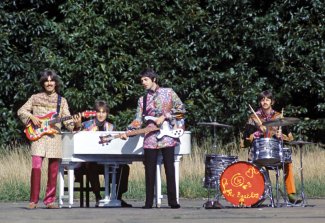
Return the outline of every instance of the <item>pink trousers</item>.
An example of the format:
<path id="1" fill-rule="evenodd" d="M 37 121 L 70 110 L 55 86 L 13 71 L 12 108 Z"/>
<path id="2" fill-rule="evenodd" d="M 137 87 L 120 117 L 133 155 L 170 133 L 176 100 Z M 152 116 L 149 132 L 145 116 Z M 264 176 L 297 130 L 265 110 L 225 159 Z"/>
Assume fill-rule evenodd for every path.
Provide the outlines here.
<path id="1" fill-rule="evenodd" d="M 55 202 L 56 198 L 56 191 L 57 177 L 59 166 L 59 159 L 55 158 L 49 158 L 48 169 L 48 176 L 46 192 L 45 196 L 43 201 L 45 205 Z M 42 164 L 44 157 L 36 156 L 32 156 L 32 163 L 31 180 L 30 201 L 30 202 L 34 202 L 36 204 L 38 203 L 39 199 L 41 180 L 41 172 Z"/>

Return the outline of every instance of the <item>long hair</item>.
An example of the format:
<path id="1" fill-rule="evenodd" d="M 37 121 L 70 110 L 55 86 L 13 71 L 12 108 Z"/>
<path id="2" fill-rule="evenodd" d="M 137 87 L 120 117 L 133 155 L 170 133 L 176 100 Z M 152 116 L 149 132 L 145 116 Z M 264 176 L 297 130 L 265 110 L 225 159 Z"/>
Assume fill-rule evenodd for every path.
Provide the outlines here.
<path id="1" fill-rule="evenodd" d="M 39 80 L 39 83 L 43 90 L 44 91 L 45 91 L 44 84 L 48 79 L 48 77 L 51 77 L 51 81 L 52 79 L 55 83 L 55 90 L 58 94 L 59 93 L 60 87 L 60 79 L 56 72 L 53 70 L 45 70 L 41 72 L 41 76 Z"/>
<path id="2" fill-rule="evenodd" d="M 102 100 L 99 100 L 95 102 L 94 110 L 95 109 L 98 113 L 102 108 L 108 115 L 109 111 L 109 108 L 106 102 Z"/>

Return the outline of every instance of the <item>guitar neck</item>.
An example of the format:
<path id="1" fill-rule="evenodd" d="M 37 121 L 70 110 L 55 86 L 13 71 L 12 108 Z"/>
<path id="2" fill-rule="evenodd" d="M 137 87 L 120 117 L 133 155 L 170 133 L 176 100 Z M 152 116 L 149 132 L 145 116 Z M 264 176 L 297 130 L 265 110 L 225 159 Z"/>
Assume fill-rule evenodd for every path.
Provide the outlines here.
<path id="1" fill-rule="evenodd" d="M 53 119 L 49 121 L 49 124 L 53 124 L 68 120 L 72 119 L 72 116 L 65 116 L 67 117 L 57 118 Z"/>
<path id="2" fill-rule="evenodd" d="M 133 136 L 146 133 L 153 131 L 159 130 L 159 128 L 157 127 L 148 127 L 146 128 L 140 129 L 127 132 L 126 131 L 126 136 Z"/>

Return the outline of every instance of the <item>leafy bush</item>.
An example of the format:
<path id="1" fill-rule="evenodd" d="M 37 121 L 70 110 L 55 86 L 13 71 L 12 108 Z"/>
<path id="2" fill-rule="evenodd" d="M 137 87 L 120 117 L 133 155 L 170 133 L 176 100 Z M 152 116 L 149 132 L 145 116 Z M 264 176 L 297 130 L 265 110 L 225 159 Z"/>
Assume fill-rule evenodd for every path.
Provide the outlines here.
<path id="1" fill-rule="evenodd" d="M 163 86 L 173 87 L 185 103 L 188 111 L 187 120 L 188 129 L 201 136 L 207 133 L 206 129 L 195 124 L 200 121 L 216 121 L 235 126 L 231 133 L 222 133 L 220 137 L 226 141 L 238 136 L 250 112 L 248 105 L 257 106 L 256 95 L 263 90 L 272 89 L 275 93 L 277 99 L 276 110 L 284 108 L 285 116 L 300 117 L 303 121 L 294 127 L 294 131 L 303 135 L 306 140 L 324 141 L 324 112 L 325 108 L 324 73 L 324 31 L 325 9 L 323 1 L 316 0 L 304 1 L 291 0 L 285 1 L 246 1 L 242 0 L 198 1 L 193 0 L 179 1 L 158 1 L 148 0 L 122 1 L 51 0 L 41 1 L 4 1 L 0 2 L 1 42 L 0 46 L 1 94 L 0 104 L 1 130 L 0 142 L 21 141 L 23 127 L 15 113 L 31 94 L 38 91 L 38 73 L 47 67 L 59 71 L 63 84 L 62 93 L 68 100 L 72 113 L 91 108 L 96 98 L 108 101 L 112 114 L 111 118 L 117 125 L 118 129 L 124 129 L 133 117 L 137 99 L 143 93 L 137 74 L 146 67 L 152 67 L 160 73 L 159 83 Z"/>

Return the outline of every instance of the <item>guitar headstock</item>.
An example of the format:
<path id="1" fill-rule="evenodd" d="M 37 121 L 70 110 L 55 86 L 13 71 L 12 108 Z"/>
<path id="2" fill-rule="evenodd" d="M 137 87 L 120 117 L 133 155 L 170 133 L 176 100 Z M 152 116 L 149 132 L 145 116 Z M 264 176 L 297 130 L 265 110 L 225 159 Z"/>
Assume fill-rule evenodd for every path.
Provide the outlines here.
<path id="1" fill-rule="evenodd" d="M 112 135 L 109 134 L 104 136 L 99 136 L 100 140 L 98 143 L 103 145 L 106 144 L 110 143 L 114 138 Z"/>
<path id="2" fill-rule="evenodd" d="M 82 117 L 86 118 L 95 117 L 97 112 L 96 111 L 88 110 L 90 111 L 87 110 L 81 113 Z"/>

